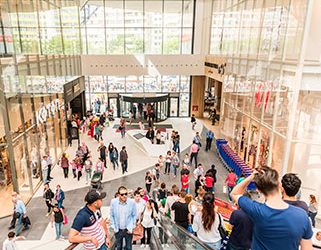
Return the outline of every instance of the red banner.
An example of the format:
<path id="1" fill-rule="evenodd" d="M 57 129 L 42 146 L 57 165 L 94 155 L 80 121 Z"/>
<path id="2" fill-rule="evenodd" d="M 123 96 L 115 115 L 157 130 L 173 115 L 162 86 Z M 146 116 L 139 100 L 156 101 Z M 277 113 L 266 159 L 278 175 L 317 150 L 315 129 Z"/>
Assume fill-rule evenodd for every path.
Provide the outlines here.
<path id="1" fill-rule="evenodd" d="M 235 210 L 237 210 L 237 206 L 230 204 L 230 203 L 216 198 L 215 201 L 215 205 L 218 209 L 218 211 L 222 216 L 225 220 L 229 220 L 232 212 Z"/>

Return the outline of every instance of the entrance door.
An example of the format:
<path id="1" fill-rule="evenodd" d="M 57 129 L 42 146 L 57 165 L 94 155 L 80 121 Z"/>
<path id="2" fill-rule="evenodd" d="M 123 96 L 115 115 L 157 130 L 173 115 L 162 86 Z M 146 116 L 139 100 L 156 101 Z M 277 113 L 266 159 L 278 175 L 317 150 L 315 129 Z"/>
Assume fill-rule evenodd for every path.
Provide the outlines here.
<path id="1" fill-rule="evenodd" d="M 178 117 L 179 111 L 178 113 L 179 107 L 179 98 L 177 97 L 170 97 L 169 100 L 170 100 L 169 109 L 169 116 L 172 117 Z"/>
<path id="2" fill-rule="evenodd" d="M 114 117 L 119 117 L 119 105 L 118 98 L 113 97 L 109 97 L 111 98 L 108 98 L 108 103 L 109 109 L 112 109 L 113 111 L 113 112 Z"/>

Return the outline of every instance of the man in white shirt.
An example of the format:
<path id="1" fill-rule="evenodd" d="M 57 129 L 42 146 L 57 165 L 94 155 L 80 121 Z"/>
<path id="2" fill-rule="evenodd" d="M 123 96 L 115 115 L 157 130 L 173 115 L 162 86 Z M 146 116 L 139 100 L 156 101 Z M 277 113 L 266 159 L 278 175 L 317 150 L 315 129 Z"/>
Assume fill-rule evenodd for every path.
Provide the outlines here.
<path id="1" fill-rule="evenodd" d="M 136 207 L 137 213 L 137 220 L 139 220 L 140 219 L 146 204 L 146 201 L 145 200 L 141 198 L 140 192 L 137 189 L 134 193 L 134 199 Z"/>
<path id="2" fill-rule="evenodd" d="M 8 237 L 3 243 L 3 245 L 2 250 L 18 250 L 18 249 L 15 242 L 16 242 L 16 240 L 26 239 L 24 238 L 26 237 L 21 236 L 15 237 L 15 233 L 14 232 L 10 232 L 8 233 Z"/>
<path id="3" fill-rule="evenodd" d="M 179 188 L 175 185 L 173 185 L 171 190 L 172 194 L 172 195 L 167 197 L 164 210 L 165 210 L 165 213 L 167 213 L 169 209 L 170 210 L 171 220 L 174 221 L 175 215 L 175 211 L 172 211 L 172 206 L 176 201 L 180 199 L 179 194 Z"/>
<path id="4" fill-rule="evenodd" d="M 204 175 L 204 170 L 202 164 L 198 164 L 198 166 L 194 171 L 194 173 L 193 171 L 195 182 L 198 178 L 198 176 Z"/>

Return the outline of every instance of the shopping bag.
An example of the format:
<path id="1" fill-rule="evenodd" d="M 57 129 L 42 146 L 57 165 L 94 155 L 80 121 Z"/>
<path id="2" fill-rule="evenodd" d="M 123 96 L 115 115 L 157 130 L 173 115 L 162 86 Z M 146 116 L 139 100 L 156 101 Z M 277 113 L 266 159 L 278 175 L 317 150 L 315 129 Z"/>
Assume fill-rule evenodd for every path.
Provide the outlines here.
<path id="1" fill-rule="evenodd" d="M 227 188 L 224 184 L 223 189 L 223 193 L 225 193 L 226 195 L 227 191 Z"/>

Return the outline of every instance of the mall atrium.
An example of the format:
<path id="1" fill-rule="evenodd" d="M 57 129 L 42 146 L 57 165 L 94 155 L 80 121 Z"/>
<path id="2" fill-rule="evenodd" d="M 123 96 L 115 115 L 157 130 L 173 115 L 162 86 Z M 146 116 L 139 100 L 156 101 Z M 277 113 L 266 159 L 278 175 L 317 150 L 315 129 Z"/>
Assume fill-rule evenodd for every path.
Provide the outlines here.
<path id="1" fill-rule="evenodd" d="M 66 211 L 69 221 L 62 231 L 66 238 L 76 213 L 84 203 L 83 199 L 90 186 L 85 183 L 85 176 L 79 182 L 75 179 L 64 180 L 59 162 L 64 152 L 73 159 L 77 149 L 77 139 L 88 144 L 94 164 L 100 155 L 97 151 L 98 143 L 80 129 L 78 135 L 70 134 L 68 124 L 74 116 L 82 120 L 91 115 L 98 116 L 105 112 L 112 116 L 101 136 L 106 146 L 112 141 L 120 150 L 125 144 L 129 154 L 129 172 L 124 175 L 107 167 L 103 180 L 103 189 L 107 194 L 105 209 L 109 209 L 109 203 L 118 187 L 125 184 L 129 190 L 144 185 L 145 172 L 154 166 L 159 154 L 166 155 L 167 149 L 144 144 L 134 133 L 144 121 L 136 119 L 136 110 L 152 107 L 154 124 L 167 137 L 174 128 L 181 136 L 181 162 L 191 146 L 196 131 L 201 132 L 204 145 L 206 131 L 213 130 L 216 140 L 210 153 L 201 155 L 199 160 L 207 170 L 214 161 L 219 174 L 216 197 L 229 202 L 222 190 L 231 163 L 221 154 L 217 138 L 226 141 L 231 154 L 252 170 L 267 165 L 278 171 L 280 177 L 289 172 L 297 174 L 302 182 L 300 190 L 301 199 L 309 204 L 309 197 L 312 193 L 321 202 L 321 0 L 0 0 L 0 73 L 0 244 L 6 239 L 13 209 L 12 193 L 17 192 L 26 206 L 32 226 L 22 233 L 28 239 L 17 243 L 21 249 L 84 249 L 79 246 L 71 246 L 68 240 L 53 243 L 54 231 L 50 232 L 50 218 L 46 217 L 46 205 L 42 198 L 44 178 L 42 168 L 43 155 L 50 154 L 53 161 L 51 189 L 55 192 L 57 183 L 61 185 L 69 201 Z M 208 249 L 202 245 L 194 247 L 198 242 L 196 237 L 194 244 L 174 241 L 169 245 L 181 250 L 184 244 L 187 249 Z M 127 121 L 127 133 L 122 142 L 119 133 L 121 117 Z M 164 176 L 168 190 L 175 182 L 173 178 Z M 191 115 L 196 116 L 196 130 L 192 131 Z M 317 225 L 321 225 L 317 215 Z M 73 144 L 69 145 L 71 135 Z"/>

